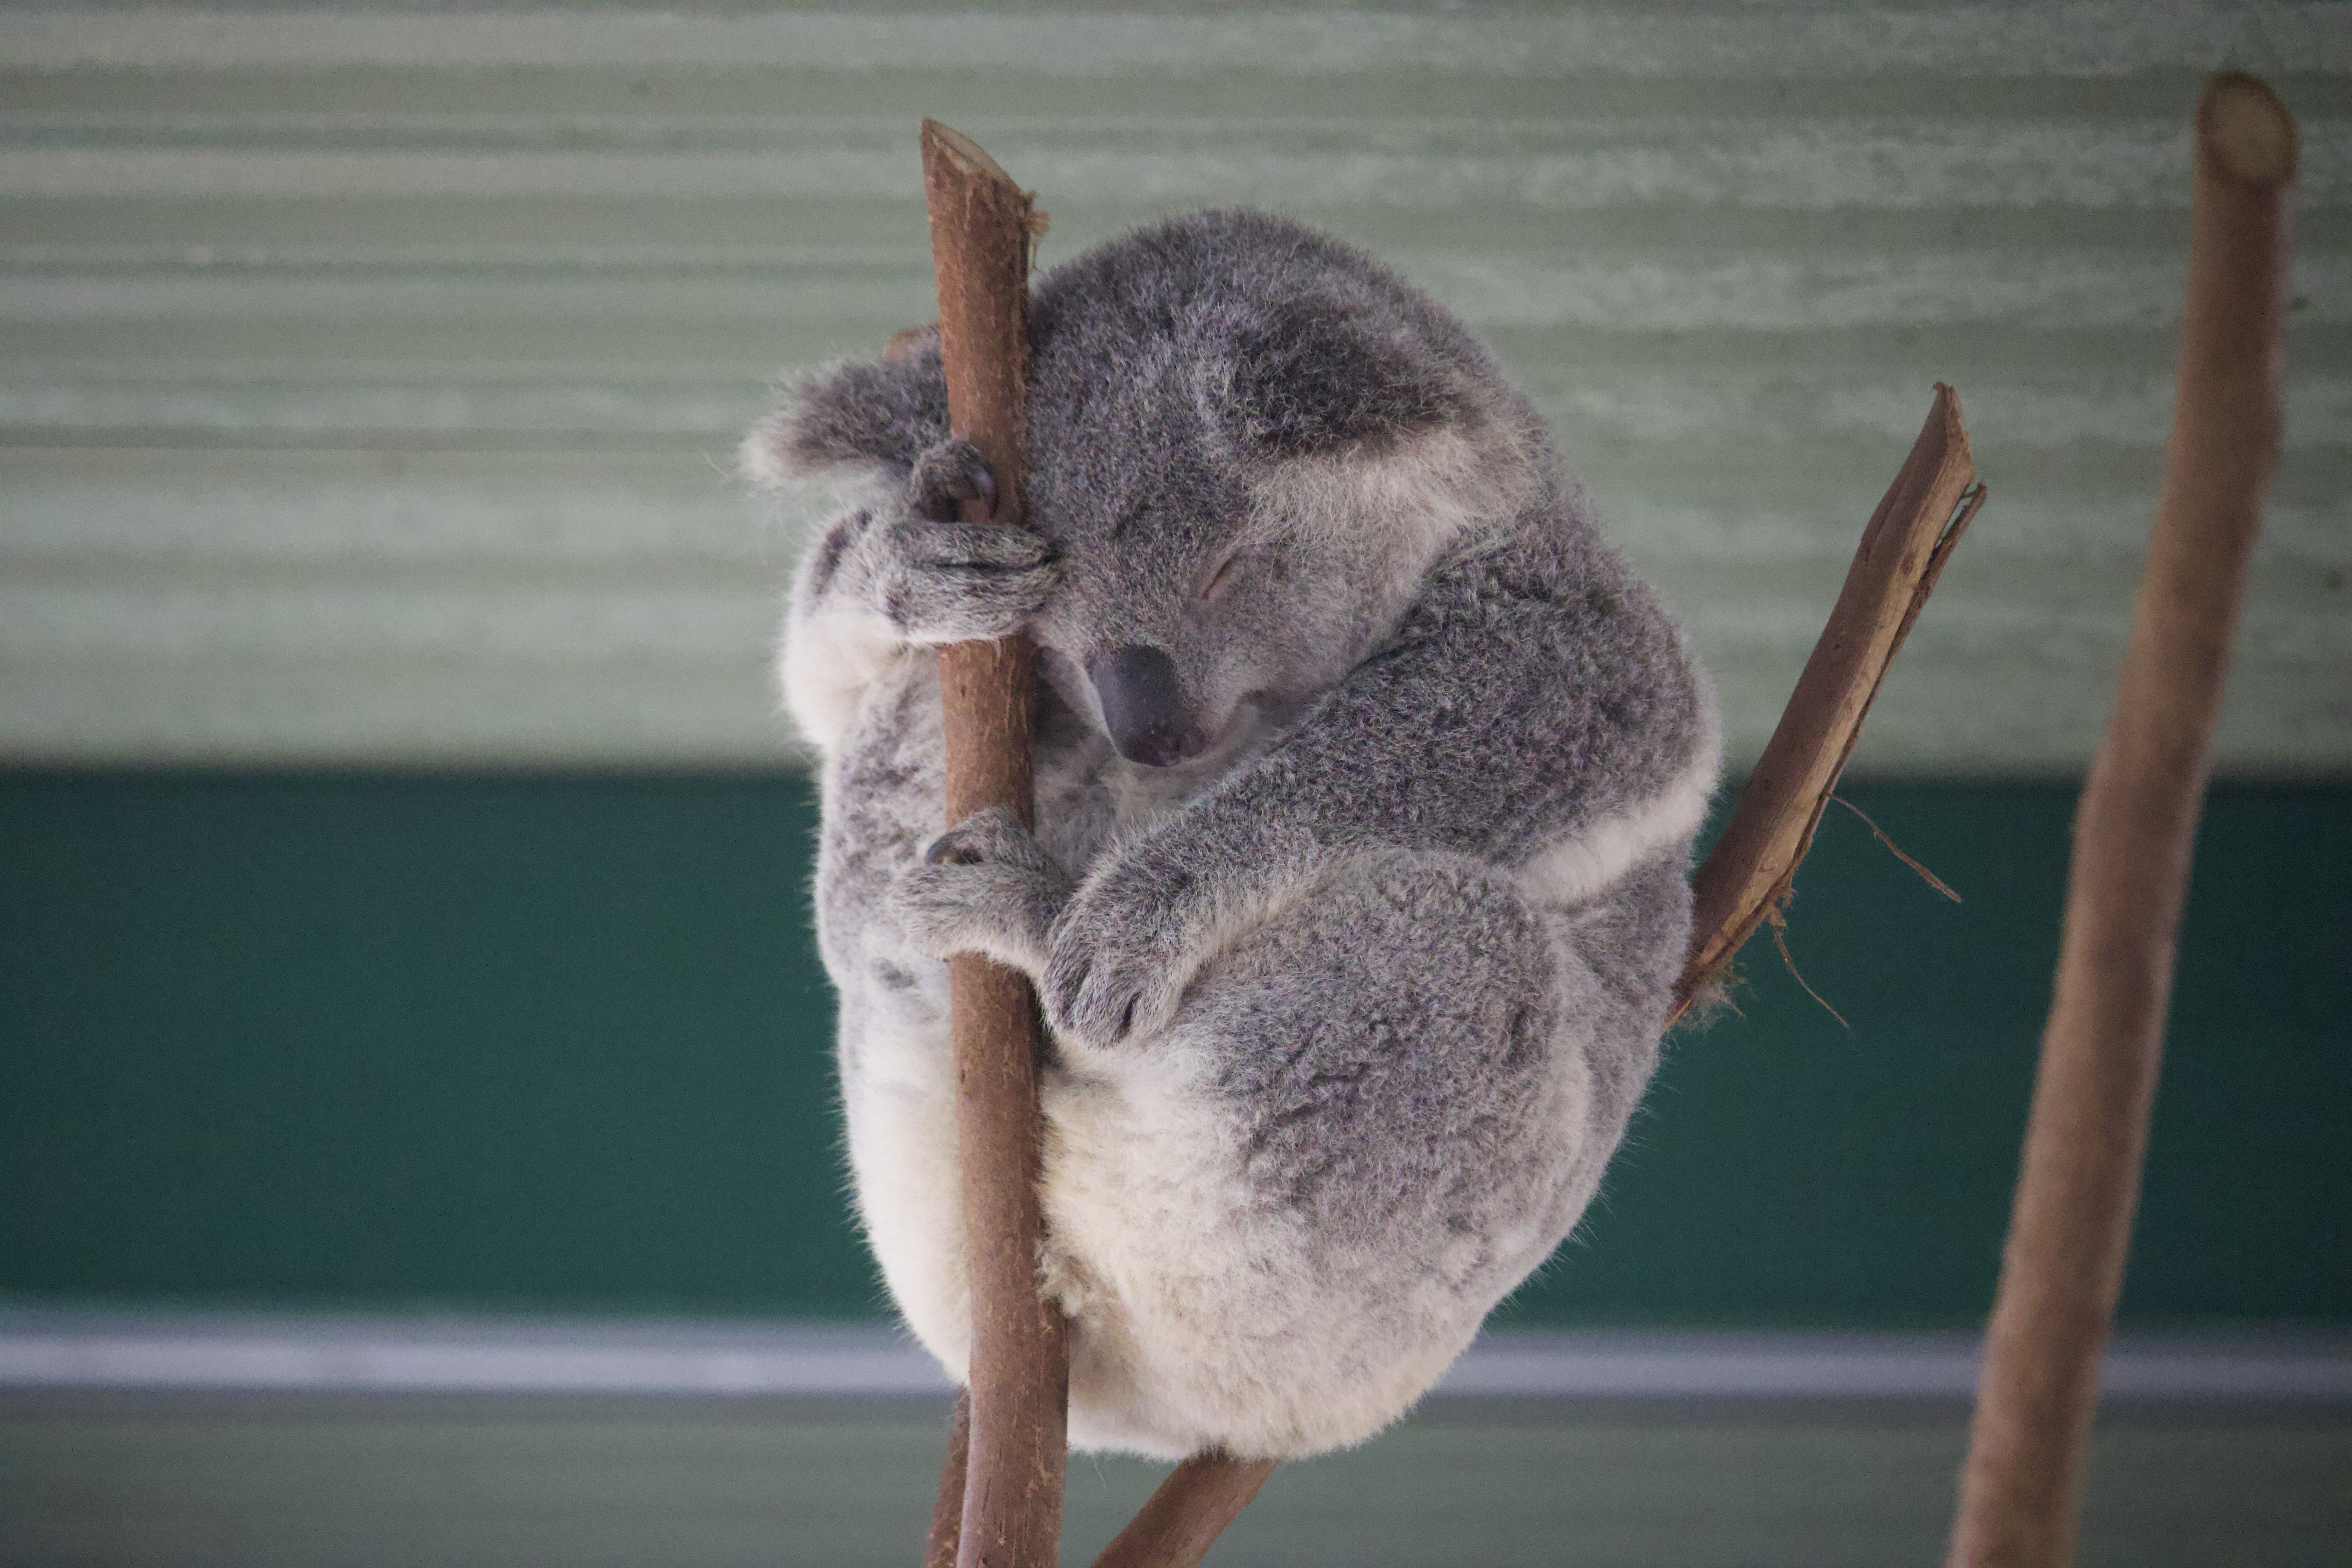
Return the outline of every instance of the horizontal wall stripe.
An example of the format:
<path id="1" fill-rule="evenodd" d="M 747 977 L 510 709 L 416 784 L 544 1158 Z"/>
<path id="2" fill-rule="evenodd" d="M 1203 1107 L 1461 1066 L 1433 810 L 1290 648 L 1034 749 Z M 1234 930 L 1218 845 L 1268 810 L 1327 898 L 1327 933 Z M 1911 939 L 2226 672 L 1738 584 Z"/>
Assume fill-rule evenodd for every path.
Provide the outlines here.
<path id="1" fill-rule="evenodd" d="M 414 658 L 337 663 L 312 655 L 300 666 L 283 658 L 211 659 L 196 656 L 110 667 L 89 660 L 64 668 L 0 668 L 0 710 L 6 711 L 5 747 L 11 761 L 94 765 L 425 768 L 677 768 L 685 757 L 697 768 L 780 770 L 807 765 L 767 701 L 764 663 L 754 650 L 722 662 L 634 658 L 560 667 L 514 662 L 489 668 L 455 658 L 437 664 Z"/>
<path id="2" fill-rule="evenodd" d="M 787 524 L 761 525 L 731 478 L 688 456 L 433 454 L 427 475 L 389 475 L 408 458 L 350 453 L 95 453 L 30 450 L 13 454 L 11 505 L 0 517 L 0 557 L 16 571 L 141 567 L 169 573 L 210 562 L 236 570 L 310 572 L 325 565 L 467 573 L 485 568 L 623 569 L 640 581 L 646 567 L 666 563 L 677 574 L 744 573 L 781 583 L 798 549 L 800 520 L 818 514 L 814 500 Z"/>
<path id="3" fill-rule="evenodd" d="M 74 430 L 203 430 L 230 437 L 239 432 L 363 432 L 374 436 L 399 434 L 574 432 L 635 438 L 665 436 L 726 444 L 755 418 L 760 404 L 739 384 L 631 386 L 553 384 L 466 387 L 441 381 L 406 386 L 324 384 L 277 378 L 241 386 L 210 375 L 179 384 L 148 375 L 77 384 L 18 380 L 0 392 L 0 437 L 16 440 Z"/>
<path id="4" fill-rule="evenodd" d="M 2098 77 L 2154 68 L 2352 69 L 2352 26 L 2334 4 L 2268 5 L 2254 12 L 2175 4 L 2095 4 L 1848 15 L 1825 7 L 1690 16 L 1625 7 L 1571 16 L 1328 12 L 1139 16 L 958 9 L 884 15 L 576 14 L 551 19 L 523 14 L 334 15 L 183 10 L 16 12 L 0 18 L 0 59 L 30 69 L 309 69 L 357 65 L 416 68 L 767 68 L 878 74 L 905 69 L 1017 70 L 1073 76 L 1176 75 L 1250 69 L 1310 77 L 1399 68 L 1509 77 L 1601 75 L 1787 78 L 1906 71 L 2004 77 L 2029 74 Z"/>
<path id="5" fill-rule="evenodd" d="M 0 439 L 22 446 L 76 432 L 203 431 L 232 446 L 239 434 L 349 433 L 373 446 L 403 435 L 566 433 L 726 450 L 767 405 L 766 392 L 694 366 L 674 378 L 583 384 L 577 375 L 509 374 L 503 382 L 441 377 L 403 384 L 300 374 L 292 365 L 257 366 L 248 374 L 120 372 L 110 376 L 57 375 L 24 364 L 0 392 Z M 1704 383 L 1634 363 L 1549 368 L 1538 378 L 1517 378 L 1569 440 L 1750 442 L 1911 438 L 1927 398 L 1917 379 L 1803 369 L 1717 368 Z M 2058 385 L 1972 381 L 1962 390 L 1973 438 L 2012 451 L 2096 446 L 2160 449 L 2168 434 L 2175 389 L 2170 377 L 2114 376 L 2084 384 L 2079 374 Z M 2285 449 L 2326 453 L 2352 447 L 2352 379 L 2315 372 L 2288 377 Z"/>
<path id="6" fill-rule="evenodd" d="M 32 1310 L 0 1319 L 0 1389 L 190 1389 L 291 1393 L 642 1394 L 874 1398 L 949 1394 L 954 1385 L 900 1330 L 881 1326 L 576 1319 L 214 1317 L 168 1313 L 107 1315 Z M 1503 1329 L 1482 1333 L 1432 1392 L 1430 1398 L 1706 1399 L 1966 1399 L 1973 1395 L 1980 1351 L 1972 1337 L 1949 1333 Z M 2102 1362 L 2102 1393 L 2113 1399 L 2327 1405 L 2352 1402 L 2352 1366 L 2335 1337 L 2271 1333 L 2221 1337 L 2120 1336 Z"/>
<path id="7" fill-rule="evenodd" d="M 278 656 L 298 647 L 309 657 L 331 658 L 353 653 L 465 661 L 485 658 L 571 664 L 678 656 L 716 660 L 761 645 L 775 619 L 774 600 L 763 595 L 720 595 L 644 585 L 630 593 L 565 594 L 551 587 L 457 589 L 443 584 L 412 590 L 392 585 L 285 591 L 247 586 L 215 592 L 194 584 L 181 589 L 117 591 L 47 583 L 34 589 L 0 585 L 0 657 L 173 658 L 198 649 Z"/>
<path id="8" fill-rule="evenodd" d="M 1616 332 L 1707 330 L 1785 331 L 1856 327 L 1981 323 L 2058 329 L 2164 328 L 2178 321 L 2184 266 L 2132 253 L 2052 258 L 1992 253 L 1909 258 L 1751 257 L 1719 262 L 1558 263 L 1510 257 L 1402 256 L 1390 260 L 1476 326 L 1566 326 Z M 0 331 L 16 322 L 314 317 L 568 319 L 583 314 L 761 319 L 785 315 L 903 322 L 924 319 L 923 281 L 870 281 L 855 278 L 685 279 L 665 287 L 563 279 L 393 276 L 374 278 L 241 277 L 103 279 L 22 277 L 0 279 Z M 2352 323 L 2352 258 L 2315 258 L 2294 268 L 2298 328 Z"/>
<path id="9" fill-rule="evenodd" d="M 363 459 L 331 463 L 316 486 L 178 486 L 162 496 L 130 483 L 97 482 L 28 488 L 0 526 L 0 559 L 19 580 L 38 574 L 63 582 L 101 574 L 149 575 L 161 587 L 177 574 L 230 573 L 250 581 L 336 582 L 345 569 L 410 579 L 608 582 L 621 592 L 648 576 L 782 587 L 804 526 L 833 512 L 814 491 L 765 529 L 747 525 L 740 498 L 715 475 L 702 498 L 595 493 L 576 476 L 549 475 L 542 488 L 509 464 L 465 464 L 483 476 L 479 490 L 454 481 L 394 489 L 331 475 Z M 1772 572 L 1834 592 L 1861 522 L 1827 507 L 1799 511 L 1766 503 L 1737 516 L 1621 490 L 1601 503 L 1611 535 L 1654 573 L 1697 582 L 1712 574 Z M 1956 563 L 1948 593 L 1976 594 L 2036 612 L 2053 595 L 2127 599 L 2147 530 L 2147 510 L 2098 497 L 2024 503 Z M 2352 569 L 2352 545 L 2326 507 L 2283 506 L 2254 552 L 2254 571 L 2280 597 L 2257 604 L 2255 615 L 2294 609 L 2294 574 L 2310 574 L 2319 589 L 2327 572 Z M 2067 567 L 2097 569 L 2105 584 L 2047 576 Z M 635 478 L 608 458 L 588 466 L 591 473 Z M 1736 595 L 1706 611 L 1728 621 L 1741 609 Z M 89 453 L 93 468 L 116 456 Z"/>
<path id="10" fill-rule="evenodd" d="M 1575 213 L 1647 204 L 1796 209 L 2074 206 L 2186 208 L 2189 139 L 2177 117 L 2087 124 L 1923 121 L 1804 123 L 1759 128 L 1749 119 L 1659 126 L 1605 121 L 1493 121 L 1400 132 L 1385 122 L 1149 119 L 1109 123 L 1056 122 L 1046 134 L 976 123 L 1004 162 L 1059 203 L 1299 205 L 1356 203 L 1442 212 L 1496 201 L 1531 211 Z M 909 162 L 901 117 L 861 117 L 857 121 L 661 122 L 667 140 L 749 142 L 732 149 L 645 150 L 642 126 L 495 121 L 472 123 L 310 116 L 250 123 L 184 118 L 0 116 L 0 198 L 585 197 L 602 199 L 906 199 Z M 2321 119 L 2298 127 L 2307 164 L 2297 199 L 2306 208 L 2343 199 L 2352 171 L 2352 120 Z M 262 131 L 310 146 L 207 144 Z M 551 141 L 607 142 L 588 150 L 541 151 Z M 26 145 L 54 137 L 72 146 Z"/>

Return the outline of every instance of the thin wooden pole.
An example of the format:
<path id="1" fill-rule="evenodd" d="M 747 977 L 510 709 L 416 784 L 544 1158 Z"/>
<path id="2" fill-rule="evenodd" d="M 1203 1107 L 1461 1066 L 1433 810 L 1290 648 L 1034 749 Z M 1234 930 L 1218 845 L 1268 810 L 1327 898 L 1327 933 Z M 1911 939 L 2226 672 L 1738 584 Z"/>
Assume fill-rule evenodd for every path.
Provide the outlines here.
<path id="1" fill-rule="evenodd" d="M 1949 1554 L 1951 1568 L 2056 1568 L 2073 1560 L 2100 1363 L 2124 1272 L 2160 1055 L 2181 908 L 2245 569 L 2282 436 L 2282 345 L 2289 225 L 2286 192 L 2296 164 L 2294 121 L 2266 85 L 2234 72 L 2210 80 L 2197 110 L 2188 288 L 2176 409 L 2164 482 L 2110 725 L 2088 773 L 2078 807 L 2063 932 Z"/>
<path id="2" fill-rule="evenodd" d="M 924 1568 L 955 1568 L 961 1537 L 961 1521 L 970 1445 L 971 1404 L 968 1392 L 960 1392 L 954 1405 L 949 1441 L 923 1559 Z"/>
<path id="3" fill-rule="evenodd" d="M 1728 967 L 1743 942 L 1779 911 L 1884 676 L 1986 491 L 1977 483 L 1957 395 L 1940 383 L 1920 436 L 1867 526 L 1834 610 L 1725 832 L 1694 878 L 1695 921 L 1690 948 L 1668 1021 L 1670 1026 Z M 1095 1568 L 1192 1568 L 1271 1475 L 1275 1464 L 1203 1454 L 1179 1466 L 1095 1564 Z"/>
<path id="4" fill-rule="evenodd" d="M 962 1568 L 1053 1568 L 1057 1563 L 1066 1447 L 1066 1329 L 1061 1311 L 1037 1293 L 1044 1225 L 1037 1194 L 1041 1130 L 1037 1084 L 1044 1047 L 1035 997 L 1024 975 L 973 954 L 951 960 L 950 997 L 967 1250 L 972 1291 L 969 1442 L 956 1563 Z M 995 482 L 995 499 L 961 501 L 964 521 L 1012 523 L 1022 519 L 1027 346 L 1024 328 L 1030 241 L 1038 220 L 1030 197 L 975 142 L 928 119 L 921 126 L 921 145 L 940 314 L 941 353 L 952 429 L 975 445 Z M 946 751 L 946 822 L 951 826 L 988 805 L 1011 805 L 1028 822 L 1034 810 L 1029 728 L 1037 658 L 1028 637 L 1017 635 L 1001 641 L 956 644 L 940 652 Z"/>

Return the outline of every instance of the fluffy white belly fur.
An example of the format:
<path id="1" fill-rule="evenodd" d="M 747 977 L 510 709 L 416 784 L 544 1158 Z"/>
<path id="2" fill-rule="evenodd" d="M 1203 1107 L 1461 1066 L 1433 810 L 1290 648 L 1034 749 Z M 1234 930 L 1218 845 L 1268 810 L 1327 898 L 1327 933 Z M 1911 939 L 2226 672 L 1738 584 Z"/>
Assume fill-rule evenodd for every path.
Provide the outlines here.
<path id="1" fill-rule="evenodd" d="M 1335 1263 L 1312 1245 L 1307 1218 L 1251 1186 L 1238 1121 L 1202 1070 L 1210 1055 L 1180 1021 L 1160 1037 L 1113 1055 L 1088 1052 L 1079 1070 L 1050 1067 L 1041 1088 L 1045 1135 L 1042 1200 L 1048 1233 L 1041 1285 L 1070 1317 L 1069 1438 L 1075 1448 L 1126 1450 L 1173 1461 L 1214 1445 L 1248 1458 L 1293 1458 L 1359 1443 L 1373 1435 L 1435 1383 L 1470 1342 L 1491 1306 L 1546 1256 L 1598 1185 L 1601 1159 L 1576 1159 L 1561 1171 L 1557 1204 L 1460 1271 L 1492 1275 L 1492 1288 L 1471 1294 L 1371 1257 Z M 971 1307 L 949 1053 L 943 1028 L 865 1032 L 845 1057 L 865 1065 L 845 1080 L 850 1149 L 865 1227 L 908 1326 L 952 1376 L 963 1380 L 971 1354 Z M 1563 1152 L 1582 1148 L 1590 1099 L 1582 1051 L 1560 1040 L 1537 1121 Z M 1364 1319 L 1413 1321 L 1412 1342 L 1366 1341 Z"/>

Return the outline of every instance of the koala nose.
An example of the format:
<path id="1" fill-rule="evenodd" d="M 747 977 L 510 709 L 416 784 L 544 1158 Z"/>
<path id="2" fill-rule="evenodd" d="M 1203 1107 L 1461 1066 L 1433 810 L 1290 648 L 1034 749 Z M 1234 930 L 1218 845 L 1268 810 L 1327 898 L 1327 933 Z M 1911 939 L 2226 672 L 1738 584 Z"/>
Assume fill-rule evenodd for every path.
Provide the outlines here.
<path id="1" fill-rule="evenodd" d="M 1208 738 L 1181 699 L 1175 666 L 1166 651 L 1153 647 L 1130 645 L 1087 659 L 1086 669 L 1096 691 L 1108 733 L 1121 757 L 1154 767 L 1169 766 L 1201 754 Z"/>

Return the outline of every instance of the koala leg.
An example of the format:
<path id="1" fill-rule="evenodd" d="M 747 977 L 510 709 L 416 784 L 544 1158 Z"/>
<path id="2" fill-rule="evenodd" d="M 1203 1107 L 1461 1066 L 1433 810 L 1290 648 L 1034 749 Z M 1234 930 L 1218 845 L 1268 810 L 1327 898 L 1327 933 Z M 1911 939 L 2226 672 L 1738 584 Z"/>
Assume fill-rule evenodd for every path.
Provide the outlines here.
<path id="1" fill-rule="evenodd" d="M 845 1063 L 842 1086 L 849 1155 L 861 1225 L 908 1327 L 950 1373 L 961 1378 L 970 1355 L 970 1277 L 965 1246 L 953 1079 L 942 1022 L 924 1033 L 925 1059 L 916 1070 L 888 1070 L 882 1062 L 854 1069 Z M 895 1043 L 877 1040 L 869 1029 L 866 1044 L 884 1048 Z"/>
<path id="2" fill-rule="evenodd" d="M 1146 1050 L 1099 1056 L 1048 1089 L 1047 1218 L 1074 1320 L 1071 1434 L 1076 1442 L 1172 1456 L 1218 1442 L 1240 1456 L 1293 1457 L 1360 1440 L 1402 1412 L 1467 1344 L 1488 1310 L 1547 1257 L 1580 1214 L 1622 1129 L 1619 1101 L 1596 1102 L 1595 1072 L 1647 1077 L 1655 1029 L 1622 1039 L 1595 1027 L 1614 1015 L 1595 975 L 1509 876 L 1465 859 L 1394 852 L 1370 858 L 1234 943 L 1196 976 L 1170 1026 Z"/>
<path id="3" fill-rule="evenodd" d="M 922 859 L 901 871 L 883 895 L 896 939 L 889 949 L 930 973 L 917 975 L 888 963 L 885 971 L 903 975 L 899 990 L 879 991 L 854 1015 L 845 992 L 843 1084 L 859 1205 L 869 1238 L 908 1324 L 950 1373 L 961 1377 L 970 1355 L 970 1280 L 961 1200 L 961 1185 L 944 966 L 911 955 L 980 952 L 1018 967 L 1043 963 L 1045 931 L 1068 894 L 1072 879 L 1008 810 L 982 811 L 931 842 Z"/>

